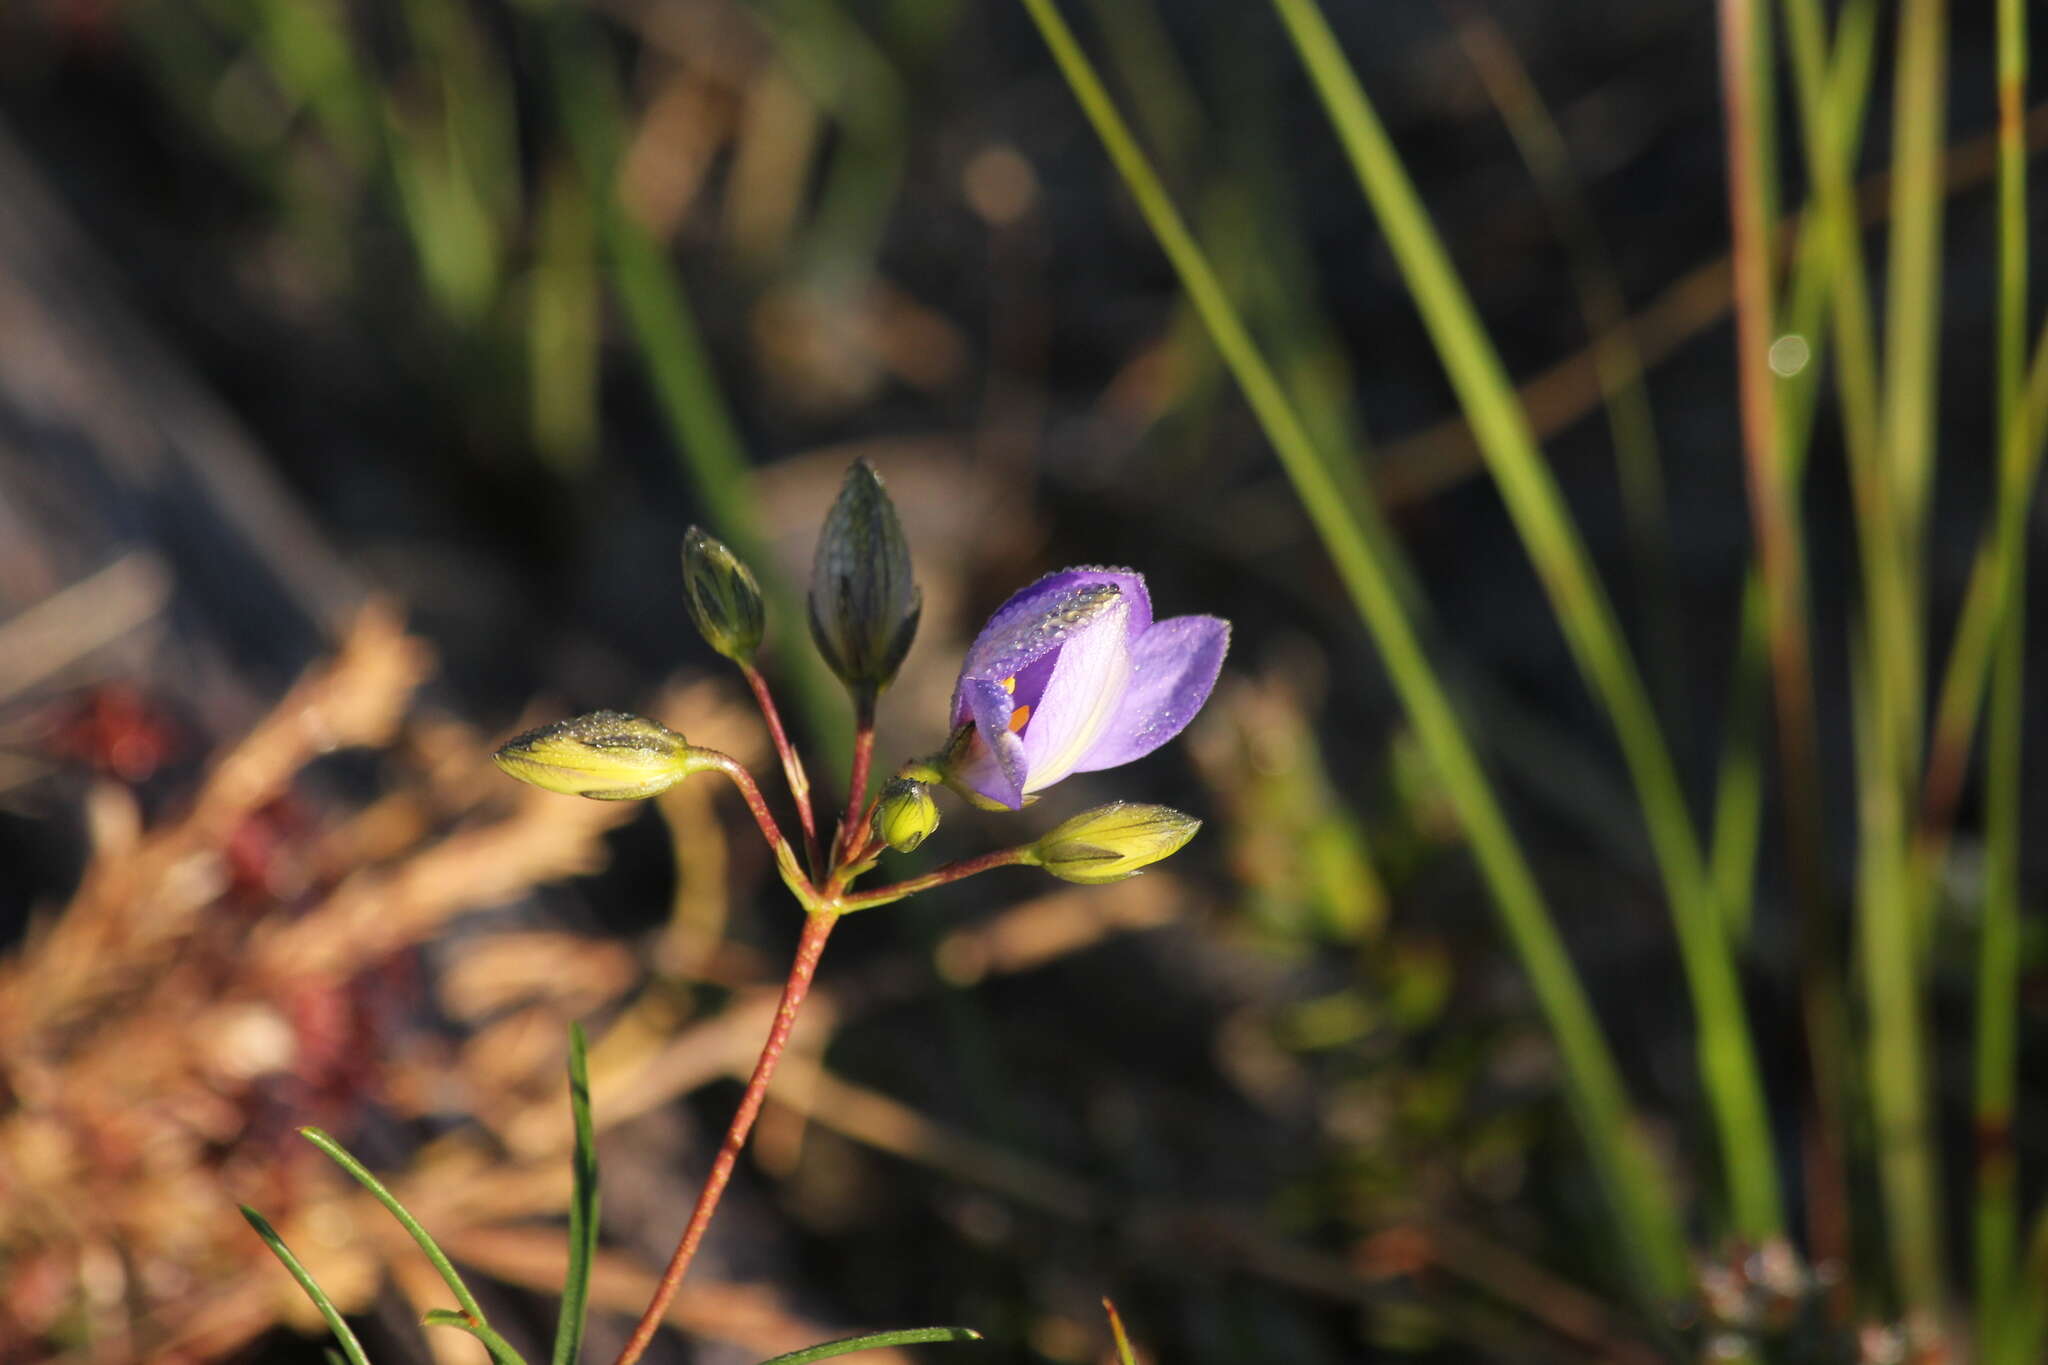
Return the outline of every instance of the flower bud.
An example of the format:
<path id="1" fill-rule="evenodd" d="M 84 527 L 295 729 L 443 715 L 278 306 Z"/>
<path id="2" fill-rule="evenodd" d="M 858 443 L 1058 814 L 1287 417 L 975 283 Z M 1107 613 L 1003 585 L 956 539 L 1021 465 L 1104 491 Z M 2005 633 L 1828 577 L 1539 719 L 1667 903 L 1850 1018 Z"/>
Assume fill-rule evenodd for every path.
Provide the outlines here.
<path id="1" fill-rule="evenodd" d="M 888 782 L 876 807 L 872 824 L 873 832 L 894 850 L 901 853 L 911 852 L 939 826 L 939 812 L 926 784 L 898 777 Z"/>
<path id="2" fill-rule="evenodd" d="M 626 713 L 604 710 L 534 729 L 511 740 L 493 754 L 494 762 L 509 775 L 552 792 L 603 800 L 629 800 L 653 797 L 704 766 L 682 736 L 651 720 Z"/>
<path id="3" fill-rule="evenodd" d="M 1074 883 L 1099 884 L 1123 880 L 1177 851 L 1192 838 L 1202 821 L 1166 806 L 1117 802 L 1087 811 L 1061 824 L 1036 843 L 1034 860 L 1055 876 Z"/>
<path id="4" fill-rule="evenodd" d="M 699 632 L 717 653 L 742 664 L 751 662 L 764 634 L 764 612 L 760 589 L 750 569 L 722 542 L 693 525 L 685 534 L 682 552 L 684 585 L 688 609 Z"/>
<path id="5" fill-rule="evenodd" d="M 871 698 L 893 679 L 909 648 L 921 611 L 921 593 L 914 583 L 907 544 L 898 517 L 878 475 L 865 460 L 857 460 L 849 470 L 819 537 L 809 597 L 809 618 L 814 639 L 827 664 L 853 691 Z"/>

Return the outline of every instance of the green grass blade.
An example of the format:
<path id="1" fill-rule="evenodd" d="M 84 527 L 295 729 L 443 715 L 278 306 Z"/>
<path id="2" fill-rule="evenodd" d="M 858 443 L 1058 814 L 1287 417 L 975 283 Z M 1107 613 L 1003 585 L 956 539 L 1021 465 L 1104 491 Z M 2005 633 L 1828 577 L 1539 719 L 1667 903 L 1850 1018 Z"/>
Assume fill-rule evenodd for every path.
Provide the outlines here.
<path id="1" fill-rule="evenodd" d="M 1628 1254 L 1630 1271 L 1656 1296 L 1683 1294 L 1690 1280 L 1684 1239 L 1672 1197 L 1633 1124 L 1619 1072 L 1527 862 L 1400 599 L 1387 554 L 1344 511 L 1344 501 L 1305 426 L 1106 91 L 1052 0 L 1022 1 L 1267 435 L 1375 643 L 1392 682 L 1459 813 L 1473 853 L 1559 1047 L 1571 1103 Z"/>
<path id="2" fill-rule="evenodd" d="M 1763 686 L 1767 666 L 1762 579 L 1752 573 L 1745 586 L 1737 634 L 1738 654 L 1731 683 L 1723 753 L 1717 776 L 1709 864 L 1716 890 L 1716 900 L 1735 942 L 1746 941 L 1753 907 L 1755 875 L 1764 803 L 1763 724 Z"/>
<path id="3" fill-rule="evenodd" d="M 1532 77 L 1497 22 L 1478 6 L 1450 5 L 1453 23 L 1465 52 L 1482 81 L 1542 199 L 1556 237 L 1563 248 L 1591 348 L 1614 451 L 1641 622 L 1667 724 L 1684 722 L 1685 654 L 1667 521 L 1665 480 L 1644 371 L 1612 255 L 1575 170 L 1568 144 Z"/>
<path id="4" fill-rule="evenodd" d="M 487 1325 L 486 1316 L 449 1259 L 427 1231 L 382 1182 L 330 1135 L 314 1126 L 299 1129 L 301 1135 L 327 1155 L 368 1191 L 410 1235 L 454 1296 L 466 1317 L 479 1326 Z"/>
<path id="5" fill-rule="evenodd" d="M 576 1365 L 587 1318 L 589 1285 L 599 1226 L 599 1184 L 589 1092 L 586 1036 L 580 1023 L 571 1023 L 568 1066 L 570 1097 L 574 1126 L 573 1187 L 569 1215 L 569 1261 L 552 1357 L 553 1365 Z"/>
<path id="6" fill-rule="evenodd" d="M 1732 952 L 1678 775 L 1639 674 L 1505 372 L 1393 146 L 1314 0 L 1273 0 L 1391 247 L 1583 674 L 1608 713 L 1630 770 L 1665 887 L 1698 1022 L 1700 1076 L 1716 1121 L 1736 1233 L 1758 1241 L 1781 1233 L 1783 1218 L 1768 1116 Z"/>
<path id="7" fill-rule="evenodd" d="M 1887 270 L 1884 385 L 1885 427 L 1892 469 L 1899 483 L 1902 520 L 1911 537 L 1905 550 L 1915 551 L 1922 532 L 1933 473 L 1942 272 L 1941 247 L 1945 195 L 1942 182 L 1946 122 L 1947 0 L 1902 0 L 1898 13 L 1893 120 L 1891 232 Z"/>
<path id="8" fill-rule="evenodd" d="M 2025 521 L 2033 490 L 2030 422 L 2025 390 L 2028 266 L 2024 111 L 2027 79 L 2027 21 L 2023 0 L 1999 0 L 1997 10 L 1999 125 L 1999 300 L 1997 362 L 1997 410 L 2002 454 L 1998 527 L 2003 586 L 1999 644 L 1989 710 L 1984 781 L 1987 873 L 1980 944 L 1974 1087 L 1974 1126 L 1978 1139 L 1974 1228 L 1977 1331 L 1988 1355 L 2001 1335 L 2011 1290 L 2018 1227 L 2017 1168 L 2013 1128 L 2019 1052 L 2017 1034 L 2020 954 L 2020 867 L 2022 754 L 2024 738 L 2024 657 L 2027 541 Z"/>
<path id="9" fill-rule="evenodd" d="M 494 1329 L 455 1310 L 431 1309 L 422 1316 L 423 1325 L 453 1328 L 475 1337 L 483 1346 L 497 1365 L 520 1365 L 521 1358 L 514 1348 Z"/>
<path id="10" fill-rule="evenodd" d="M 2036 1292 L 2015 1295 L 2010 1298 L 2009 1310 L 2001 1324 L 1999 1338 L 1982 1349 L 1986 1365 L 2033 1365 L 2041 1359 L 2044 1339 L 2048 1339 L 2048 1296 L 2038 1292 L 2038 1287 L 2048 1283 L 2048 1205 L 2036 1211 L 2031 1227 L 2026 1261 L 2017 1283 L 2036 1287 Z"/>
<path id="11" fill-rule="evenodd" d="M 239 1205 L 240 1212 L 315 1305 L 328 1325 L 350 1365 L 368 1365 L 368 1361 L 358 1340 L 330 1299 L 311 1274 L 290 1250 L 265 1218 L 247 1205 Z"/>
<path id="12" fill-rule="evenodd" d="M 983 1340 L 982 1334 L 969 1328 L 940 1326 L 880 1332 L 835 1340 L 774 1357 L 760 1365 L 809 1365 L 814 1362 L 866 1350 L 916 1344 Z"/>
<path id="13" fill-rule="evenodd" d="M 1136 1357 L 1120 1314 L 1112 1301 L 1105 1297 L 1102 1302 L 1108 1318 L 1119 1365 L 1137 1365 Z"/>
<path id="14" fill-rule="evenodd" d="M 1709 862 L 1720 907 L 1739 943 L 1746 932 L 1754 891 L 1754 868 L 1762 814 L 1762 701 L 1769 665 L 1761 574 L 1752 568 L 1745 592 L 1726 740 L 1717 785 Z M 1853 0 L 1845 12 L 1831 70 L 1817 0 L 1786 0 L 1797 104 L 1806 128 L 1811 177 L 1840 192 L 1840 203 L 1854 210 L 1848 195 L 1860 140 L 1861 108 L 1868 91 L 1875 11 L 1871 0 Z M 1807 338 L 1811 353 L 1802 371 L 1778 383 L 1778 442 L 1785 484 L 1797 488 L 1803 483 L 1834 313 L 1867 320 L 1867 307 L 1843 309 L 1835 299 L 1851 274 L 1860 281 L 1860 256 L 1845 271 L 1833 203 L 1822 195 L 1811 208 L 1801 235 L 1779 331 Z M 1809 810 L 1787 836 L 1811 841 L 1819 826 L 1819 812 Z M 1872 372 L 1866 320 L 1861 329 L 1863 369 Z M 1846 218 L 1850 246 L 1856 246 L 1854 218 Z M 1868 430 L 1876 430 L 1875 402 L 1868 407 Z M 1820 862 L 1817 850 L 1802 855 L 1810 865 Z"/>

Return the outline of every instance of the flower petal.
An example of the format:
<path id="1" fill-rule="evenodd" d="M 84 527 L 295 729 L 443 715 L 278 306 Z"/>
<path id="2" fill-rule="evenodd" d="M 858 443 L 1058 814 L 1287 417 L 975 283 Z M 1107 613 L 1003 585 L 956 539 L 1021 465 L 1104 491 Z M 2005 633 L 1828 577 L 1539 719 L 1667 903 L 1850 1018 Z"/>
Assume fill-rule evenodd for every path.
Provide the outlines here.
<path id="1" fill-rule="evenodd" d="M 996 682 L 964 678 L 960 685 L 961 700 L 975 724 L 978 740 L 952 777 L 977 792 L 1012 809 L 1022 809 L 1026 764 L 1024 742 L 1008 728 L 1015 705 L 1010 694 Z"/>
<path id="2" fill-rule="evenodd" d="M 968 651 L 961 675 L 998 681 L 1013 675 L 1063 641 L 1033 631 L 1090 589 L 1112 584 L 1129 605 L 1128 630 L 1135 636 L 1149 627 L 1152 619 L 1150 599 L 1142 576 L 1122 569 L 1085 567 L 1051 573 L 1015 593 L 992 615 Z M 967 719 L 964 709 L 956 704 L 956 724 Z"/>
<path id="3" fill-rule="evenodd" d="M 1119 591 L 1065 642 L 1022 732 L 1025 766 L 1024 790 L 1029 793 L 1050 786 L 1075 770 L 1118 715 L 1133 668 L 1128 636 L 1130 606 Z"/>
<path id="4" fill-rule="evenodd" d="M 1229 642 L 1229 622 L 1209 616 L 1183 616 L 1160 621 L 1130 643 L 1132 675 L 1116 713 L 1073 771 L 1093 771 L 1118 766 L 1146 755 L 1177 735 L 1201 708 L 1214 686 Z"/>

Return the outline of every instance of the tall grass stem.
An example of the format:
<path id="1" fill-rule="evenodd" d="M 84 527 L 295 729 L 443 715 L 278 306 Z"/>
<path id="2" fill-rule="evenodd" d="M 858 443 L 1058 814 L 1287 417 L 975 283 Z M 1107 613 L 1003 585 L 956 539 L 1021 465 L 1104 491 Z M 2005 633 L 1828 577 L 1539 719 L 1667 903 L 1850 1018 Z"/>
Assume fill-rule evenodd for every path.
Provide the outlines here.
<path id="1" fill-rule="evenodd" d="M 1052 0 L 1021 0 L 1235 378 L 1295 488 L 1380 652 L 1384 665 L 1460 815 L 1476 860 L 1559 1046 L 1571 1101 L 1639 1282 L 1655 1297 L 1685 1293 L 1689 1280 L 1684 1242 L 1672 1196 L 1634 1127 L 1618 1070 L 1529 866 L 1402 604 L 1383 549 L 1370 541 L 1351 517 L 1306 427 L 1248 332 L 1210 265 Z"/>

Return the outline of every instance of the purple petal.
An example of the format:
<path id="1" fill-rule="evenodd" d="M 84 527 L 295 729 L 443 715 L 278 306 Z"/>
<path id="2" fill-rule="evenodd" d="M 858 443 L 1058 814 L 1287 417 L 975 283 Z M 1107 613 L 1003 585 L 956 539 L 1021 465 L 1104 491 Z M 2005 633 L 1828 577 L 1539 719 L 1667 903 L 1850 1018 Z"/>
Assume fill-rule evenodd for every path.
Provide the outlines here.
<path id="1" fill-rule="evenodd" d="M 1026 770 L 1023 790 L 1030 793 L 1048 787 L 1071 773 L 1079 761 L 1087 756 L 1117 716 L 1131 676 L 1132 659 L 1127 630 L 1130 608 L 1121 591 L 1086 625 L 1072 634 L 1059 653 L 1022 731 Z M 1020 679 L 1017 697 L 1022 698 L 1025 690 Z"/>
<path id="2" fill-rule="evenodd" d="M 1183 616 L 1161 621 L 1131 642 L 1132 676 L 1115 716 L 1074 771 L 1092 771 L 1118 766 L 1148 754 L 1182 731 L 1209 697 L 1229 643 L 1229 622 L 1209 616 Z"/>
<path id="3" fill-rule="evenodd" d="M 1026 763 L 1024 742 L 1008 728 L 1015 707 L 1011 695 L 995 681 L 963 679 L 960 689 L 962 703 L 966 706 L 976 727 L 978 741 L 954 776 L 977 792 L 1012 809 L 1022 809 Z"/>
<path id="4" fill-rule="evenodd" d="M 998 681 L 1014 675 L 1063 641 L 1033 630 L 1050 616 L 1094 586 L 1114 585 L 1128 604 L 1128 630 L 1134 636 L 1149 628 L 1152 618 L 1149 595 L 1142 576 L 1122 569 L 1083 567 L 1052 573 L 1021 589 L 996 610 L 969 649 L 960 676 Z M 967 719 L 963 709 L 956 705 L 956 724 Z"/>

